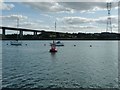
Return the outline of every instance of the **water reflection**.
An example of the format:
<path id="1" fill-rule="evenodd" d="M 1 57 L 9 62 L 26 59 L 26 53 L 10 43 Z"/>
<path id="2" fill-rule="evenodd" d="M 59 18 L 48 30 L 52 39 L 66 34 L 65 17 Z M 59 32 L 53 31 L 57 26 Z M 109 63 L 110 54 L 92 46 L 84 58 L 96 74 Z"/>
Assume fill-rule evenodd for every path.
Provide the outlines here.
<path id="1" fill-rule="evenodd" d="M 50 53 L 51 55 L 52 60 L 55 60 L 56 58 L 56 52 L 52 52 Z"/>

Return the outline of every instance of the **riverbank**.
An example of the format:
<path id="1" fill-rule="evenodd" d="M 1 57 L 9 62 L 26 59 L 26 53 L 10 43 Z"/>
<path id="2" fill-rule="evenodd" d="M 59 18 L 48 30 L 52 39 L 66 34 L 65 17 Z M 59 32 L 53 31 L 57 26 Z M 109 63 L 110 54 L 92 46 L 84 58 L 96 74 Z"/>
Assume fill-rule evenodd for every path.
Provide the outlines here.
<path id="1" fill-rule="evenodd" d="M 72 39 L 74 38 L 66 39 L 68 38 L 60 39 L 62 38 L 56 39 L 50 39 L 46 38 L 48 39 L 17 39 L 20 40 L 83 40 L 81 41 L 86 40 L 120 40 L 120 39 Z M 0 39 L 1 40 L 17 40 L 15 39 Z"/>

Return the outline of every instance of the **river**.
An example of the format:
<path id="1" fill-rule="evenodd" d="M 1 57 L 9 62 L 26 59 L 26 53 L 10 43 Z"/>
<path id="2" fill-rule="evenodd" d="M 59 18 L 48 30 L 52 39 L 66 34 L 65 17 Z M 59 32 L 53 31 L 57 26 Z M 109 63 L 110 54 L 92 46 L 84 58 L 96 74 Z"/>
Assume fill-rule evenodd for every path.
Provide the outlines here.
<path id="1" fill-rule="evenodd" d="M 23 45 L 21 46 L 12 46 L 10 45 L 10 41 L 2 41 L 2 87 L 5 88 L 118 88 L 118 41 L 76 41 L 61 41 L 63 42 L 65 46 L 61 47 L 57 47 L 58 51 L 57 53 L 50 53 L 49 50 L 50 48 L 49 43 L 53 41 L 41 41 L 37 40 L 35 41 L 22 41 Z M 92 45 L 92 47 L 89 46 Z"/>

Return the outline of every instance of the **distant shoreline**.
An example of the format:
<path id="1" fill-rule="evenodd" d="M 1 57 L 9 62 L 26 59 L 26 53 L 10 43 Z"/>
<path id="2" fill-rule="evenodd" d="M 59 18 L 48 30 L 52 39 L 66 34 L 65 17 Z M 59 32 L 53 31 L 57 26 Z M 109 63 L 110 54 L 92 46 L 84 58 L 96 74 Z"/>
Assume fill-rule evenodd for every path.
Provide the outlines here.
<path id="1" fill-rule="evenodd" d="M 19 35 L 15 34 L 4 35 L 0 35 L 0 39 L 5 40 L 17 40 L 15 39 L 22 40 L 120 40 L 120 33 L 111 33 L 107 32 L 97 33 L 92 34 L 88 33 L 71 33 L 73 34 L 69 33 L 60 33 L 56 32 L 58 33 L 52 32 L 42 32 L 41 34 L 35 35 L 23 35 L 17 34 Z"/>
<path id="2" fill-rule="evenodd" d="M 90 40 L 95 41 L 96 40 L 100 41 L 98 40 L 102 41 L 100 40 L 108 40 L 108 41 L 112 40 L 117 41 L 115 40 L 120 40 L 120 39 L 54 39 L 55 40 L 65 40 L 63 41 L 68 40 L 68 41 L 73 40 L 78 40 L 82 41 L 86 40 L 84 41 Z M 35 40 L 40 40 L 40 41 L 44 40 L 48 41 L 46 40 L 51 40 L 49 41 L 54 40 L 52 39 L 18 39 L 21 41 L 22 40 L 23 41 L 28 40 L 32 41 L 33 40 L 37 41 Z M 14 39 L 0 39 L 0 40 L 4 41 L 9 40 L 16 40 Z"/>

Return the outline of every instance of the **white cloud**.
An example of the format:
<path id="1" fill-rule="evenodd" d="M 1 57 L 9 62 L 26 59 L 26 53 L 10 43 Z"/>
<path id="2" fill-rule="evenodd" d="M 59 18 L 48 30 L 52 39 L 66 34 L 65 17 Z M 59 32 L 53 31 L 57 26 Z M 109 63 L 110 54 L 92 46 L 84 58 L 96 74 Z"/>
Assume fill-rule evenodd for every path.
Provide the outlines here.
<path id="1" fill-rule="evenodd" d="M 0 19 L 4 20 L 2 21 L 7 20 L 17 20 L 19 17 L 20 20 L 24 20 L 28 18 L 27 16 L 20 15 L 16 15 L 14 14 L 12 15 L 4 16 L 0 16 Z"/>
<path id="2" fill-rule="evenodd" d="M 85 32 L 83 31 L 90 32 L 101 32 L 101 30 L 104 31 L 106 30 L 107 16 L 106 17 L 92 18 L 77 17 L 68 17 L 58 18 L 57 20 L 60 24 L 60 22 L 64 24 L 63 26 L 58 26 L 58 30 L 63 31 L 63 33 L 65 29 L 65 31 L 74 32 L 80 32 L 78 31 Z M 114 16 L 111 16 L 113 31 L 117 30 L 115 31 L 117 31 L 118 27 L 118 16 L 116 15 L 112 15 Z"/>
<path id="3" fill-rule="evenodd" d="M 89 23 L 94 22 L 94 20 L 89 18 L 77 17 L 62 17 L 64 18 L 59 18 L 56 20 L 63 22 L 63 23 L 72 25 L 79 24 Z"/>
<path id="4" fill-rule="evenodd" d="M 72 25 L 76 25 L 80 24 L 78 25 L 83 24 L 94 24 L 92 23 L 96 24 L 94 23 L 101 24 L 106 24 L 107 22 L 107 16 L 105 17 L 100 17 L 96 19 L 97 18 L 91 18 L 77 17 L 69 17 L 57 18 L 58 21 L 64 23 L 65 24 Z M 117 15 L 113 15 L 112 17 L 111 15 L 111 20 L 113 24 L 116 23 L 114 24 L 118 23 L 118 16 Z"/>
<path id="5" fill-rule="evenodd" d="M 59 29 L 63 28 L 64 29 L 68 28 L 66 29 L 69 30 L 80 30 L 83 29 L 81 30 L 88 29 L 94 29 L 98 27 L 96 26 L 91 26 L 93 25 L 89 26 L 83 26 L 77 25 L 74 25 L 70 26 L 60 26 Z"/>
<path id="6" fill-rule="evenodd" d="M 0 10 L 10 10 L 15 7 L 14 4 L 8 4 L 1 2 L 0 3 Z"/>
<path id="7" fill-rule="evenodd" d="M 43 28 L 44 29 L 45 28 L 49 28 L 42 24 L 44 22 L 40 20 L 33 20 L 29 18 L 28 17 L 23 15 L 18 15 L 14 14 L 12 15 L 0 16 L 0 20 L 2 20 L 2 26 L 7 26 L 16 27 L 17 22 L 16 22 L 19 17 L 19 27 L 28 28 L 35 29 L 39 29 Z M 46 27 L 44 27 L 44 26 L 45 26 Z"/>
<path id="8" fill-rule="evenodd" d="M 56 2 L 55 1 L 53 2 L 54 1 L 50 2 L 22 2 L 27 5 L 28 5 L 32 8 L 37 9 L 44 12 L 71 12 L 75 11 L 86 12 L 91 12 L 99 10 L 106 10 L 107 9 L 106 6 L 107 5 L 106 2 L 96 2 L 97 1 L 99 0 L 95 0 L 95 2 Z M 116 2 L 112 2 L 112 8 L 116 8 L 117 7 L 117 3 Z"/>
<path id="9" fill-rule="evenodd" d="M 65 7 L 56 2 L 24 2 L 24 4 L 28 5 L 32 8 L 45 12 L 59 12 L 66 11 L 70 11 L 70 9 L 69 8 L 65 8 Z"/>
<path id="10" fill-rule="evenodd" d="M 91 12 L 99 10 L 107 10 L 107 3 L 105 2 L 61 2 L 63 3 L 58 3 L 60 4 L 64 6 L 64 7 L 68 7 L 74 10 L 75 11 L 87 12 Z M 116 2 L 112 2 L 112 8 L 116 8 L 118 5 Z"/>
<path id="11" fill-rule="evenodd" d="M 96 23 L 102 24 L 106 24 L 107 22 L 107 18 L 109 17 L 105 16 L 107 17 L 100 17 L 94 21 L 96 21 Z M 117 24 L 118 22 L 118 16 L 117 15 L 113 15 L 112 14 L 111 19 L 112 24 Z"/>
<path id="12" fill-rule="evenodd" d="M 24 27 L 28 27 L 36 24 L 37 23 L 29 22 L 25 22 L 27 21 L 20 23 L 20 26 Z"/>
<path id="13" fill-rule="evenodd" d="M 25 22 L 27 21 L 23 22 L 20 24 L 20 27 L 33 29 L 40 29 L 38 30 L 45 29 L 49 29 L 51 27 L 46 25 L 45 25 L 35 22 Z"/>
<path id="14" fill-rule="evenodd" d="M 99 32 L 99 27 L 91 25 L 85 25 L 87 26 L 82 25 L 84 26 L 78 25 L 61 25 L 63 26 L 58 26 L 57 29 L 57 31 L 68 32 L 95 32 L 93 31 L 98 32 Z"/>
<path id="15" fill-rule="evenodd" d="M 20 15 L 16 15 L 12 14 L 14 15 L 1 16 L 0 15 L 0 20 L 2 20 L 2 26 L 9 26 L 16 27 L 17 25 L 17 20 L 19 17 L 19 28 L 21 25 L 20 26 L 21 22 L 23 23 L 29 18 L 26 16 Z"/>
<path id="16" fill-rule="evenodd" d="M 40 15 L 51 18 L 53 16 L 51 16 L 47 14 L 40 14 Z"/>
<path id="17" fill-rule="evenodd" d="M 107 1 L 112 2 L 118 2 L 120 0 L 4 0 L 7 2 L 49 2 L 53 1 L 62 2 L 109 2 Z"/>

